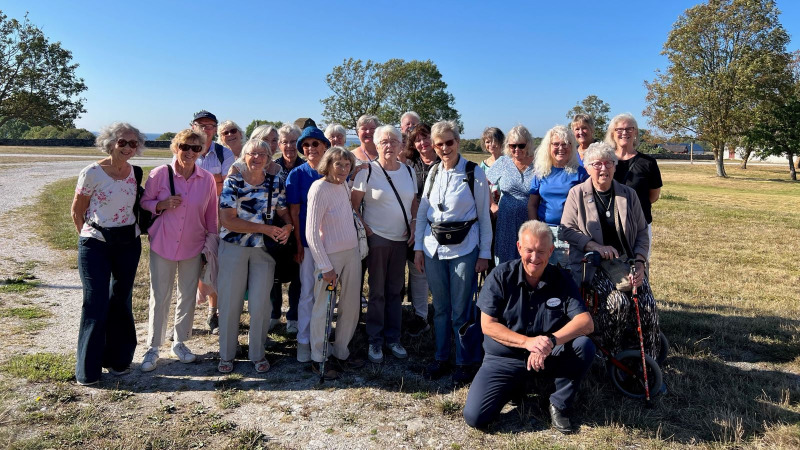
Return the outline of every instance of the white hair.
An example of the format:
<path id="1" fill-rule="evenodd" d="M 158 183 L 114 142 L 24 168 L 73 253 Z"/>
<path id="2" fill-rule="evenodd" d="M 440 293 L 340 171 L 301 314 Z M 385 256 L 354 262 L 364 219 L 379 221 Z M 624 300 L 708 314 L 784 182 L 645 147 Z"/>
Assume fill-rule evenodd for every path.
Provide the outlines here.
<path id="1" fill-rule="evenodd" d="M 539 237 L 546 237 L 548 240 L 551 247 L 554 242 L 554 237 L 550 228 L 546 223 L 536 220 L 528 220 L 522 224 L 518 232 L 518 241 L 522 240 L 523 233 L 530 233 L 534 236 Z"/>
<path id="2" fill-rule="evenodd" d="M 118 139 L 126 132 L 131 132 L 136 135 L 138 145 L 135 151 L 135 156 L 141 156 L 144 150 L 146 136 L 133 126 L 126 122 L 115 122 L 103 128 L 102 128 L 95 140 L 95 146 L 101 151 L 110 155 Z"/>
<path id="3" fill-rule="evenodd" d="M 550 149 L 553 137 L 557 137 L 568 144 L 570 153 L 569 159 L 564 169 L 568 173 L 575 173 L 579 165 L 578 161 L 577 146 L 577 142 L 572 131 L 564 125 L 556 125 L 547 132 L 535 153 L 534 170 L 534 176 L 544 179 L 551 173 L 553 165 L 552 153 Z"/>

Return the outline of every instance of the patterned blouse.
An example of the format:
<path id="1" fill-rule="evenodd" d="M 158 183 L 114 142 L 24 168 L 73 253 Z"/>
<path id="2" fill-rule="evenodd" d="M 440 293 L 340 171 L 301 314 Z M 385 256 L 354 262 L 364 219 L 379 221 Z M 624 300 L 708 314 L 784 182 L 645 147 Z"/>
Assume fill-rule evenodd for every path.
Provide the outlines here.
<path id="1" fill-rule="evenodd" d="M 501 193 L 500 200 L 498 204 L 497 222 L 495 238 L 495 252 L 496 262 L 501 263 L 519 257 L 516 247 L 517 235 L 519 228 L 528 218 L 527 206 L 529 197 L 529 191 L 533 177 L 533 164 L 530 164 L 523 173 L 518 169 L 513 160 L 507 156 L 502 156 L 487 170 L 487 177 L 489 182 L 497 186 Z"/>
<path id="2" fill-rule="evenodd" d="M 90 226 L 89 221 L 105 228 L 121 227 L 137 223 L 132 210 L 136 200 L 137 187 L 133 169 L 131 168 L 129 176 L 122 180 L 115 180 L 106 173 L 99 164 L 95 162 L 86 167 L 80 172 L 75 192 L 80 195 L 91 197 L 85 215 L 85 222 L 80 233 L 80 237 L 89 237 L 105 241 L 100 231 Z M 136 235 L 140 232 L 137 226 Z"/>
<path id="3" fill-rule="evenodd" d="M 237 212 L 237 217 L 252 223 L 267 223 L 268 214 L 277 214 L 276 209 L 287 209 L 285 187 L 279 176 L 266 175 L 265 183 L 255 186 L 248 184 L 240 173 L 236 173 L 227 177 L 224 182 L 222 192 L 220 196 L 220 209 L 235 208 Z M 262 233 L 241 233 L 228 230 L 223 226 L 220 232 L 220 238 L 230 243 L 248 247 L 264 247 Z M 268 205 L 269 190 L 268 185 L 271 181 L 272 187 L 272 204 Z"/>

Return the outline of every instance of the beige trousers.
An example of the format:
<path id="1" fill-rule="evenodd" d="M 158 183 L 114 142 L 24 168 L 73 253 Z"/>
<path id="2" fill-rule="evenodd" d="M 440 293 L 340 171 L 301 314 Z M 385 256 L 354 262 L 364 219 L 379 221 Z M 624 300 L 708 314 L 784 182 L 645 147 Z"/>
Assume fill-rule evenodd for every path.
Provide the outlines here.
<path id="1" fill-rule="evenodd" d="M 177 291 L 177 301 L 174 326 L 174 340 L 176 344 L 187 340 L 191 334 L 195 308 L 195 300 L 202 263 L 200 254 L 188 259 L 180 261 L 172 261 L 164 258 L 150 250 L 150 289 L 148 335 L 147 344 L 149 348 L 159 348 L 163 343 L 165 338 L 168 314 L 171 303 L 176 271 L 178 280 Z"/>
<path id="2" fill-rule="evenodd" d="M 329 254 L 328 257 L 338 277 L 339 286 L 337 290 L 338 302 L 338 318 L 336 324 L 335 341 L 327 353 L 345 361 L 349 356 L 348 346 L 354 334 L 358 321 L 360 309 L 361 282 L 361 262 L 357 247 L 349 250 Z M 329 294 L 326 289 L 327 283 L 319 278 L 321 271 L 315 270 L 314 301 L 311 318 L 310 329 L 312 360 L 319 362 L 323 362 L 323 349 L 325 337 L 327 303 Z M 336 304 L 336 298 L 332 298 L 331 312 Z"/>

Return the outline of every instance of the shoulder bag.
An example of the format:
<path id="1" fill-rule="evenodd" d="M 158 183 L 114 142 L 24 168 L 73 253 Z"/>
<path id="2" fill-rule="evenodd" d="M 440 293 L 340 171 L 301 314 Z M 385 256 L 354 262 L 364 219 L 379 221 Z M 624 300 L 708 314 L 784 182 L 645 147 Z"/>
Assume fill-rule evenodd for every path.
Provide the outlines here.
<path id="1" fill-rule="evenodd" d="M 289 282 L 296 278 L 299 270 L 298 266 L 294 259 L 296 251 L 296 240 L 292 231 L 284 245 L 277 242 L 270 237 L 262 234 L 264 245 L 264 249 L 276 262 L 274 277 L 276 282 L 281 283 Z M 278 216 L 275 210 L 272 206 L 273 190 L 273 186 L 276 176 L 265 173 L 265 180 L 264 182 L 267 186 L 268 198 L 267 211 L 262 213 L 262 219 L 266 224 L 278 227 L 282 227 L 287 224 Z"/>

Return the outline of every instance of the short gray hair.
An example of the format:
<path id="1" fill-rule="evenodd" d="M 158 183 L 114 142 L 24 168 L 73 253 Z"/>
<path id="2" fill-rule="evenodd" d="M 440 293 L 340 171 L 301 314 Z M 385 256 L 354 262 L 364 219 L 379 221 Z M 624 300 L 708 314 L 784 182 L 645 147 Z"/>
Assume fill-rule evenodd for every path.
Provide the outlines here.
<path id="1" fill-rule="evenodd" d="M 343 136 L 346 138 L 347 134 L 346 129 L 341 125 L 337 123 L 328 124 L 324 131 L 324 134 L 327 139 L 330 140 L 332 136 L 338 134 Z"/>
<path id="2" fill-rule="evenodd" d="M 634 142 L 634 147 L 638 145 L 639 141 L 639 129 L 638 124 L 632 114 L 628 113 L 623 113 L 612 118 L 609 124 L 604 141 L 610 145 L 615 148 L 616 147 L 616 143 L 613 138 L 614 130 L 618 122 L 626 120 L 632 122 L 635 129 Z"/>
<path id="3" fill-rule="evenodd" d="M 548 224 L 537 220 L 528 220 L 522 224 L 518 232 L 518 241 L 522 240 L 523 233 L 530 233 L 534 236 L 539 237 L 545 237 L 548 239 L 551 246 L 554 244 L 554 236 Z"/>
<path id="4" fill-rule="evenodd" d="M 451 132 L 456 140 L 456 141 L 460 142 L 460 137 L 459 130 L 458 126 L 455 121 L 441 121 L 434 124 L 431 128 L 431 137 L 432 139 L 437 136 L 441 136 L 447 132 Z"/>
<path id="5" fill-rule="evenodd" d="M 287 123 L 282 126 L 277 130 L 279 138 L 293 135 L 299 138 L 301 131 L 298 127 L 293 124 Z"/>
<path id="6" fill-rule="evenodd" d="M 131 132 L 136 135 L 136 139 L 138 142 L 138 146 L 135 151 L 135 156 L 141 156 L 144 150 L 144 145 L 146 140 L 146 136 L 133 126 L 126 122 L 115 122 L 103 128 L 102 128 L 95 140 L 95 146 L 101 151 L 107 154 L 111 153 L 117 142 L 125 132 Z"/>
<path id="7" fill-rule="evenodd" d="M 421 121 L 419 114 L 413 111 L 407 111 L 409 112 L 405 112 L 401 117 L 400 120 L 402 123 L 402 120 L 408 116 L 409 116 L 413 117 L 417 119 L 417 121 Z"/>
<path id="8" fill-rule="evenodd" d="M 614 146 L 604 142 L 596 142 L 589 145 L 583 156 L 583 163 L 585 168 L 588 168 L 593 162 L 605 160 L 613 161 L 614 165 L 616 166 L 618 159 L 616 155 Z"/>
<path id="9" fill-rule="evenodd" d="M 349 151 L 340 146 L 335 146 L 326 150 L 317 168 L 317 172 L 323 176 L 327 176 L 336 161 L 342 160 L 346 160 L 350 162 L 350 171 L 351 175 L 355 167 L 355 156 Z"/>
<path id="10" fill-rule="evenodd" d="M 534 175 L 542 179 L 546 177 L 551 173 L 553 165 L 552 153 L 550 147 L 554 136 L 569 144 L 570 157 L 564 169 L 568 173 L 576 173 L 578 166 L 577 142 L 572 131 L 564 125 L 557 125 L 546 132 L 542 141 L 536 151 L 534 165 Z"/>
<path id="11" fill-rule="evenodd" d="M 245 159 L 246 154 L 252 150 L 259 149 L 266 150 L 268 154 L 267 159 L 267 165 L 271 160 L 273 152 L 269 144 L 261 139 L 257 139 L 251 138 L 245 143 L 239 156 L 236 161 L 237 167 L 245 167 L 245 169 L 241 172 L 245 172 L 249 169 L 246 168 Z"/>
<path id="12" fill-rule="evenodd" d="M 524 125 L 517 125 L 508 132 L 503 147 L 503 153 L 511 159 L 512 155 L 508 147 L 509 142 L 512 140 L 524 140 L 526 144 L 525 150 L 528 156 L 534 156 L 535 149 L 533 147 L 533 137 L 529 130 Z"/>
<path id="13" fill-rule="evenodd" d="M 218 142 L 222 143 L 222 132 L 227 128 L 232 126 L 237 129 L 240 135 L 244 138 L 244 132 L 238 124 L 231 120 L 225 120 L 218 124 L 217 130 L 217 134 Z"/>
<path id="14" fill-rule="evenodd" d="M 377 128 L 374 133 L 373 141 L 377 143 L 381 140 L 381 138 L 388 134 L 402 142 L 403 137 L 399 130 L 392 125 L 384 125 Z"/>
<path id="15" fill-rule="evenodd" d="M 580 113 L 573 116 L 572 120 L 570 124 L 573 129 L 577 125 L 586 123 L 585 124 L 589 126 L 592 129 L 593 133 L 596 125 L 594 119 L 591 115 L 587 114 Z"/>
<path id="16" fill-rule="evenodd" d="M 368 115 L 366 114 L 359 117 L 356 124 L 356 128 L 359 128 L 364 125 L 370 122 L 374 124 L 376 128 L 380 126 L 381 126 L 381 124 L 379 120 L 376 116 L 372 115 Z"/>
<path id="17" fill-rule="evenodd" d="M 274 131 L 278 134 L 278 130 L 273 126 L 264 124 L 257 127 L 251 132 L 250 139 L 264 140 L 270 133 Z"/>

